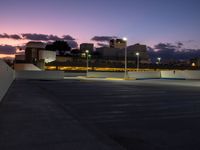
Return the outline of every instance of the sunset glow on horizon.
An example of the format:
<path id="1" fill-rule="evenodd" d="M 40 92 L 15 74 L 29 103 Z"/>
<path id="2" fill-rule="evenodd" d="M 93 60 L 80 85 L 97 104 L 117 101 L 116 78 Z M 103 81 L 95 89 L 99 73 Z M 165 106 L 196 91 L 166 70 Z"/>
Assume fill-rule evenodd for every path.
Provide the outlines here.
<path id="1" fill-rule="evenodd" d="M 7 54 L 0 54 L 0 58 L 15 58 L 15 54 L 5 55 Z"/>

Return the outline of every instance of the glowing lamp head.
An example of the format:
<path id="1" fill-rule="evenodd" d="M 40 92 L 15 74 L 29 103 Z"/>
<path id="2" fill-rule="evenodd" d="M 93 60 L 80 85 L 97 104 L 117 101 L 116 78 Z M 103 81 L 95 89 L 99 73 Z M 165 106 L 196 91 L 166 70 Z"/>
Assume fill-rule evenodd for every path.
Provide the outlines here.
<path id="1" fill-rule="evenodd" d="M 89 50 L 84 51 L 87 53 L 89 53 Z"/>
<path id="2" fill-rule="evenodd" d="M 137 51 L 136 56 L 139 56 L 141 54 L 138 52 Z"/>
<path id="3" fill-rule="evenodd" d="M 125 36 L 123 39 L 123 41 L 127 41 L 128 40 Z"/>
<path id="4" fill-rule="evenodd" d="M 192 66 L 193 67 L 197 66 L 196 65 L 193 61 Z"/>

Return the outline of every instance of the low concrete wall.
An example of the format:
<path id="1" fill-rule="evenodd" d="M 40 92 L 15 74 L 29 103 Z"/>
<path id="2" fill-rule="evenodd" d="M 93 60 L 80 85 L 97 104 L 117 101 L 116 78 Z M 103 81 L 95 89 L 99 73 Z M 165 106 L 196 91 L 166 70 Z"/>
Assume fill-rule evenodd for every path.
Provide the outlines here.
<path id="1" fill-rule="evenodd" d="M 189 70 L 179 71 L 175 70 L 177 71 L 161 71 L 161 78 L 170 78 L 174 79 L 172 78 L 177 79 L 175 78 L 182 79 L 200 79 L 200 71 Z"/>
<path id="2" fill-rule="evenodd" d="M 146 71 L 144 72 L 128 72 L 128 77 L 131 78 L 141 79 L 148 78 L 160 78 L 160 72 L 158 71 Z M 106 78 L 124 78 L 124 72 L 89 72 L 88 75 L 88 77 Z"/>
<path id="3" fill-rule="evenodd" d="M 59 80 L 64 79 L 64 71 L 16 71 L 16 74 L 15 72 L 16 79 L 34 79 L 49 80 Z"/>
<path id="4" fill-rule="evenodd" d="M 153 71 L 135 72 L 128 72 L 128 77 L 131 78 L 141 79 L 156 78 L 160 78 L 177 79 L 200 79 L 200 71 L 190 70 L 183 70 L 185 71 L 177 70 L 172 70 L 168 71 Z M 88 75 L 88 77 L 105 78 L 124 78 L 124 72 L 89 72 Z M 73 74 L 68 74 L 68 76 L 79 76 L 79 75 L 75 73 L 74 74 L 72 73 Z M 85 74 L 81 74 L 80 76 L 86 76 L 85 75 Z"/>
<path id="5" fill-rule="evenodd" d="M 0 102 L 6 93 L 8 89 L 12 83 L 15 78 L 15 74 L 12 68 L 11 68 L 2 60 L 0 60 Z"/>
<path id="6" fill-rule="evenodd" d="M 200 71 L 198 71 L 186 70 L 185 72 L 184 70 L 185 78 L 186 79 L 200 79 Z"/>
<path id="7" fill-rule="evenodd" d="M 128 72 L 128 77 L 130 78 L 143 79 L 147 78 L 145 79 L 152 78 L 160 78 L 161 76 L 160 71 L 145 71 L 143 72 Z"/>
<path id="8" fill-rule="evenodd" d="M 32 64 L 22 64 L 18 63 L 20 64 L 14 64 L 14 67 L 15 71 L 29 70 L 38 70 L 36 71 L 42 70 L 36 66 Z"/>
<path id="9" fill-rule="evenodd" d="M 88 72 L 88 77 L 104 78 L 123 78 L 124 77 L 124 73 L 122 72 Z"/>
<path id="10" fill-rule="evenodd" d="M 161 71 L 161 78 L 165 78 L 178 79 L 185 79 L 184 71 L 175 70 L 172 70 L 168 71 Z"/>

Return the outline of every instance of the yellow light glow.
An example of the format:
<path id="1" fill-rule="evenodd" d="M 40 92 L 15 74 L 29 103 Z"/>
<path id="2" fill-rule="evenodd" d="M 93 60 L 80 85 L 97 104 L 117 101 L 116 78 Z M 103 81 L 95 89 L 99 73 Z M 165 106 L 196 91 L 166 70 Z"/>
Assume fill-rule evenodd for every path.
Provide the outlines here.
<path id="1" fill-rule="evenodd" d="M 56 66 L 58 67 L 54 66 L 46 66 L 45 68 L 48 70 L 56 70 L 57 67 L 58 70 L 67 71 L 86 71 L 87 69 L 87 67 L 82 67 L 76 66 L 78 67 L 72 66 Z M 100 67 L 88 67 L 88 70 L 91 71 L 103 71 L 118 72 L 123 72 L 124 70 L 124 68 L 112 68 L 106 67 L 108 68 Z M 138 69 L 136 68 L 127 68 L 127 71 L 135 71 Z M 140 70 L 141 72 L 146 71 L 153 71 L 153 69 L 142 69 Z"/>
<path id="2" fill-rule="evenodd" d="M 193 61 L 192 66 L 193 67 L 197 66 L 196 65 Z"/>

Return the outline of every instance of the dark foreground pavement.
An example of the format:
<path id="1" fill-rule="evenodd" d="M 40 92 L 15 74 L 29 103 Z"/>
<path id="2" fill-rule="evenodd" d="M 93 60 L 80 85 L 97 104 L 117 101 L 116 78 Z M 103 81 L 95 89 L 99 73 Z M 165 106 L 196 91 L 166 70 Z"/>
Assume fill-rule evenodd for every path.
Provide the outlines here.
<path id="1" fill-rule="evenodd" d="M 169 81 L 174 84 L 171 84 L 167 81 L 151 80 L 153 81 L 136 81 L 132 82 L 126 81 L 101 81 L 79 80 L 47 81 L 21 80 L 16 80 L 0 106 L 0 150 L 25 149 L 58 150 L 62 149 L 79 150 L 117 149 L 138 150 L 200 150 L 200 90 L 197 82 L 193 81 Z M 189 86 L 186 86 L 181 83 L 188 83 Z"/>
<path id="2" fill-rule="evenodd" d="M 80 121 L 80 120 L 68 107 L 64 107 L 58 103 L 60 97 L 56 97 L 47 91 L 43 89 L 39 86 L 44 84 L 47 88 L 48 87 L 53 85 L 40 81 L 30 81 L 22 80 L 20 81 L 15 81 L 13 85 L 12 85 L 0 106 L 0 150 L 109 150 L 122 149 L 119 145 L 108 138 L 99 132 L 88 124 Z M 52 82 L 55 84 L 59 84 L 58 82 Z M 62 98 L 66 99 L 65 97 Z"/>

